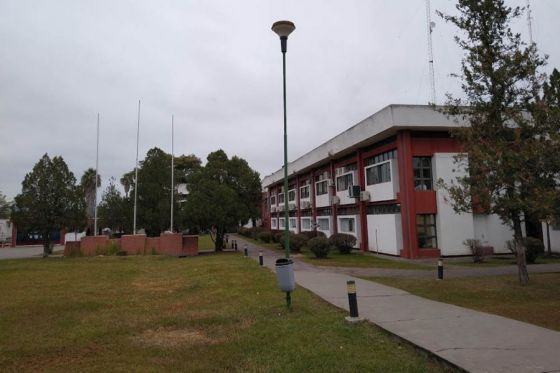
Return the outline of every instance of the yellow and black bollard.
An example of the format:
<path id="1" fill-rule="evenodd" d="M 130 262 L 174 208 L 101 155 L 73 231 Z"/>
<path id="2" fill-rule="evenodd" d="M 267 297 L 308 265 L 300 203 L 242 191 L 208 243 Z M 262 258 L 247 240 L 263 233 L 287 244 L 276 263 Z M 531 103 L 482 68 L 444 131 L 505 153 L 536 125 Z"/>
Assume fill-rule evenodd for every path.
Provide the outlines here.
<path id="1" fill-rule="evenodd" d="M 347 283 L 347 289 L 349 305 L 350 316 L 346 317 L 346 320 L 350 322 L 357 322 L 363 320 L 359 316 L 358 310 L 357 297 L 356 285 L 354 280 L 348 280 Z"/>
<path id="2" fill-rule="evenodd" d="M 438 276 L 437 274 L 438 280 L 442 280 L 443 278 L 443 258 L 439 258 L 438 261 Z"/>

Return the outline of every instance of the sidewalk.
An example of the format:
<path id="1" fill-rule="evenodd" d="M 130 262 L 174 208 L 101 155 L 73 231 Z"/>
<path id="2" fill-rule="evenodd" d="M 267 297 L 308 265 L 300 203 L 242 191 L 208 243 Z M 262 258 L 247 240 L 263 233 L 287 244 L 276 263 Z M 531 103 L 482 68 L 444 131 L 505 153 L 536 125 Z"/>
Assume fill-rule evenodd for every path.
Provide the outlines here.
<path id="1" fill-rule="evenodd" d="M 470 372 L 560 372 L 560 333 L 555 331 L 498 316 L 492 315 L 418 297 L 404 291 L 332 271 L 325 267 L 319 268 L 295 260 L 295 277 L 298 285 L 309 290 L 333 305 L 348 311 L 348 304 L 345 281 L 352 280 L 356 281 L 360 316 L 388 331 Z M 252 258 L 258 260 L 258 251 L 262 248 L 265 258 L 265 265 L 274 271 L 275 258 L 283 257 L 281 253 L 267 250 L 236 237 L 240 252 L 247 243 L 249 254 Z M 294 297 L 294 303 L 297 308 L 297 292 Z"/>

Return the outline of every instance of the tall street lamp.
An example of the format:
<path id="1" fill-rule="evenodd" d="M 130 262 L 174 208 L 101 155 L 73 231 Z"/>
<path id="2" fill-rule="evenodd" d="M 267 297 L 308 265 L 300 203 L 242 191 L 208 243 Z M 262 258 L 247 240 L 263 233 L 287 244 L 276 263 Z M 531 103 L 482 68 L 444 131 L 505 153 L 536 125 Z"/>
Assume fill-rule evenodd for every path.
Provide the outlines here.
<path id="1" fill-rule="evenodd" d="M 289 258 L 290 249 L 289 248 L 289 223 L 288 188 L 287 150 L 287 125 L 286 102 L 286 63 L 287 41 L 288 37 L 295 29 L 294 23 L 287 21 L 277 21 L 272 26 L 272 30 L 280 37 L 281 45 L 281 50 L 283 58 L 283 94 L 284 128 L 284 212 L 285 216 L 284 225 L 284 240 L 285 254 L 286 258 Z"/>

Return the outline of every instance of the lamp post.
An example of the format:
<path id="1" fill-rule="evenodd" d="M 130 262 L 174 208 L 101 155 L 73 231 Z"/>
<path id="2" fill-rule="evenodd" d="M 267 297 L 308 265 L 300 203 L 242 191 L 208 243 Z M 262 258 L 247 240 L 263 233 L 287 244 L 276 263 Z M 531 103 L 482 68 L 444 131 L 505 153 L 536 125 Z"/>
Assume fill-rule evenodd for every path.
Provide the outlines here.
<path id="1" fill-rule="evenodd" d="M 294 23 L 287 21 L 277 21 L 272 26 L 272 30 L 280 37 L 281 45 L 281 49 L 283 60 L 283 101 L 284 123 L 284 215 L 284 226 L 284 240 L 285 254 L 286 258 L 289 258 L 290 249 L 289 246 L 289 223 L 288 188 L 287 152 L 287 125 L 286 102 L 286 63 L 287 41 L 288 37 L 295 29 Z"/>

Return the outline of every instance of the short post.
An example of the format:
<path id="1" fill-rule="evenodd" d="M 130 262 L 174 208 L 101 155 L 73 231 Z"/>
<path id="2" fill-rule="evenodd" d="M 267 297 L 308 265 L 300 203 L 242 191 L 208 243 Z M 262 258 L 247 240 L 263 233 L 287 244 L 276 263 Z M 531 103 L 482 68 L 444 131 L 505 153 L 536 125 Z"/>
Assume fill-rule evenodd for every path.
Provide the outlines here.
<path id="1" fill-rule="evenodd" d="M 246 244 L 244 246 L 244 256 L 247 257 L 248 257 L 248 248 Z"/>
<path id="2" fill-rule="evenodd" d="M 443 278 L 443 258 L 439 258 L 438 261 L 437 266 L 438 264 L 438 280 L 442 280 Z"/>
<path id="3" fill-rule="evenodd" d="M 238 251 L 238 247 L 236 239 L 235 242 L 235 246 L 234 244 L 235 248 L 236 253 Z"/>
<path id="4" fill-rule="evenodd" d="M 355 282 L 354 280 L 348 280 L 347 283 L 347 288 L 348 298 L 349 304 L 350 316 L 346 317 L 345 319 L 350 322 L 354 323 L 363 320 L 359 317 L 357 299 L 357 294 Z"/>
<path id="5" fill-rule="evenodd" d="M 260 266 L 263 266 L 264 264 L 263 256 L 263 252 L 261 249 L 259 252 L 259 262 Z"/>

